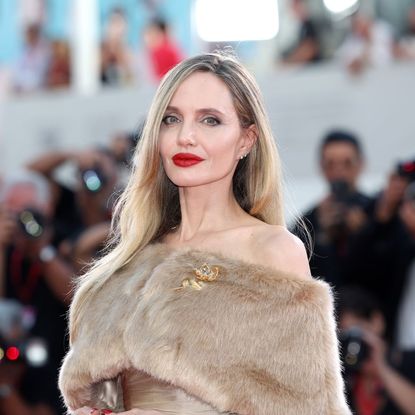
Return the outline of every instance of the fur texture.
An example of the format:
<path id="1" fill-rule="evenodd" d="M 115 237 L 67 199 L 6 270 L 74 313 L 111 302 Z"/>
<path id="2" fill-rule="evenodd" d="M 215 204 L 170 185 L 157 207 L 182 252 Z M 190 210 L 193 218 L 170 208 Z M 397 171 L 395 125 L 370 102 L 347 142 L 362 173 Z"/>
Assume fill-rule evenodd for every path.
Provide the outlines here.
<path id="1" fill-rule="evenodd" d="M 219 255 L 191 249 L 173 250 L 161 244 L 154 244 L 147 247 L 128 268 L 113 276 L 89 302 L 82 318 L 78 333 L 61 369 L 59 385 L 69 410 L 93 404 L 93 385 L 107 379 L 113 378 L 128 368 L 134 367 L 162 380 L 172 383 L 211 405 L 219 411 L 232 412 L 242 415 L 350 415 L 344 396 L 330 288 L 325 282 L 284 273 L 277 270 L 223 257 Z M 201 290 L 188 287 L 175 291 L 184 278 L 194 278 L 193 270 L 205 262 L 220 269 L 218 280 L 204 284 Z"/>

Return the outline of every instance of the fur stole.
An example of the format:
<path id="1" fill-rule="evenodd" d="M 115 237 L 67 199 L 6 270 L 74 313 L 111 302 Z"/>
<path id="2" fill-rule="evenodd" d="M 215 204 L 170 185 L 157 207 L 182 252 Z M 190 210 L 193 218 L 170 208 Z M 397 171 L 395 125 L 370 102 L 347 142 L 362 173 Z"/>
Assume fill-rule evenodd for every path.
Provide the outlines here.
<path id="1" fill-rule="evenodd" d="M 247 415 L 350 415 L 344 396 L 330 287 L 325 282 L 284 273 L 274 269 L 227 258 L 220 255 L 192 249 L 174 250 L 162 244 L 152 244 L 145 248 L 127 268 L 113 276 L 87 305 L 78 330 L 78 335 L 64 361 L 60 374 L 59 383 L 66 405 L 71 410 L 87 405 L 93 406 L 93 385 L 115 377 L 128 368 L 134 367 L 155 377 L 173 384 L 221 411 Z M 220 270 L 215 281 L 202 283 L 201 290 L 194 286 L 195 276 L 194 269 L 199 269 L 205 263 Z M 183 279 L 192 282 L 180 289 Z"/>

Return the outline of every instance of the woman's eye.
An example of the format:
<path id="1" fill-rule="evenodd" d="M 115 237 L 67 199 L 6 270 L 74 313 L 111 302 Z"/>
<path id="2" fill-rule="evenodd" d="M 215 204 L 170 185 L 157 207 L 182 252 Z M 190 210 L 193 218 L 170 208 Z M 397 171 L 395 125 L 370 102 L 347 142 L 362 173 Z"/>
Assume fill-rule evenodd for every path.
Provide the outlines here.
<path id="1" fill-rule="evenodd" d="M 172 115 L 168 115 L 164 117 L 162 121 L 164 124 L 169 125 L 179 122 L 179 120 L 176 116 Z"/>
<path id="2" fill-rule="evenodd" d="M 220 124 L 219 120 L 214 117 L 206 117 L 203 121 L 204 123 L 210 126 L 215 126 L 219 124 Z"/>

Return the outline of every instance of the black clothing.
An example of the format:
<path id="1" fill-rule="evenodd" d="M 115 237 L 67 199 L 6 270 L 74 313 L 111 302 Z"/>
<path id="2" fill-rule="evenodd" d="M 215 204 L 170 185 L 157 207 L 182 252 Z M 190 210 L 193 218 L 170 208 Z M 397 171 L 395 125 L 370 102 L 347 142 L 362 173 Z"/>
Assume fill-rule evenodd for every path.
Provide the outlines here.
<path id="1" fill-rule="evenodd" d="M 354 241 L 350 255 L 350 262 L 348 268 L 350 273 L 349 280 L 351 284 L 356 284 L 369 291 L 379 300 L 382 312 L 385 317 L 387 330 L 386 336 L 390 342 L 394 343 L 395 330 L 397 314 L 406 280 L 409 267 L 415 255 L 415 242 L 398 216 L 396 215 L 388 223 L 381 223 L 372 216 Z"/>
<path id="2" fill-rule="evenodd" d="M 33 261 L 25 258 L 24 253 L 13 247 L 9 247 L 6 256 L 6 298 L 14 299 L 34 310 L 35 322 L 29 333 L 29 337 L 37 337 L 46 342 L 48 349 L 48 360 L 46 364 L 39 368 L 27 366 L 21 392 L 24 398 L 31 403 L 46 403 L 56 410 L 57 414 L 63 413 L 57 383 L 58 370 L 66 350 L 66 316 L 67 308 L 56 298 L 43 277 L 41 264 L 37 261 Z"/>
<path id="3" fill-rule="evenodd" d="M 79 235 L 85 228 L 79 208 L 76 201 L 75 193 L 70 189 L 63 185 L 56 183 L 59 188 L 59 198 L 55 209 L 53 221 L 54 237 L 53 243 L 56 247 L 63 241 L 67 239 L 73 239 Z"/>
<path id="4" fill-rule="evenodd" d="M 386 337 L 390 343 L 394 345 L 394 339 L 397 314 L 408 268 L 415 256 L 415 240 L 409 234 L 404 225 L 396 214 L 388 223 L 380 223 L 375 216 L 375 210 L 378 197 L 372 199 L 359 193 L 352 203 L 363 209 L 367 216 L 367 221 L 359 231 L 353 234 L 345 233 L 343 237 L 335 241 L 328 241 L 319 224 L 316 206 L 304 215 L 304 219 L 312 237 L 314 245 L 310 265 L 313 275 L 323 278 L 337 288 L 347 285 L 353 285 L 358 286 L 370 292 L 379 302 L 382 312 L 385 317 L 387 330 Z"/>
<path id="5" fill-rule="evenodd" d="M 352 247 L 359 235 L 350 235 L 346 229 L 339 239 L 332 240 L 324 233 L 319 222 L 318 213 L 318 206 L 315 206 L 304 215 L 303 219 L 312 239 L 312 255 L 310 261 L 310 267 L 313 275 L 324 279 L 337 289 L 351 282 L 351 278 L 349 270 L 350 253 L 355 251 Z M 362 208 L 367 215 L 371 214 L 372 199 L 360 193 L 356 193 L 353 197 L 353 201 L 352 205 Z M 304 235 L 296 229 L 293 230 L 300 238 L 304 239 Z M 360 261 L 365 258 L 353 258 Z"/>

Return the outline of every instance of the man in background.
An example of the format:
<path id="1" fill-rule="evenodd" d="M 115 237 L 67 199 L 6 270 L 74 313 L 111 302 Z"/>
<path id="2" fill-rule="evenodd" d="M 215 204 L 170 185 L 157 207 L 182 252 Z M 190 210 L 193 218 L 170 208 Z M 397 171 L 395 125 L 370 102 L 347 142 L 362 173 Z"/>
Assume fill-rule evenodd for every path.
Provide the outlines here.
<path id="1" fill-rule="evenodd" d="M 348 267 L 354 241 L 365 224 L 371 204 L 371 199 L 358 190 L 357 184 L 364 166 L 364 158 L 361 144 L 355 135 L 347 131 L 335 130 L 325 136 L 320 146 L 319 154 L 320 168 L 327 185 L 327 194 L 318 204 L 305 213 L 303 219 L 312 239 L 312 254 L 310 265 L 313 275 L 323 278 L 337 288 L 349 282 Z"/>

